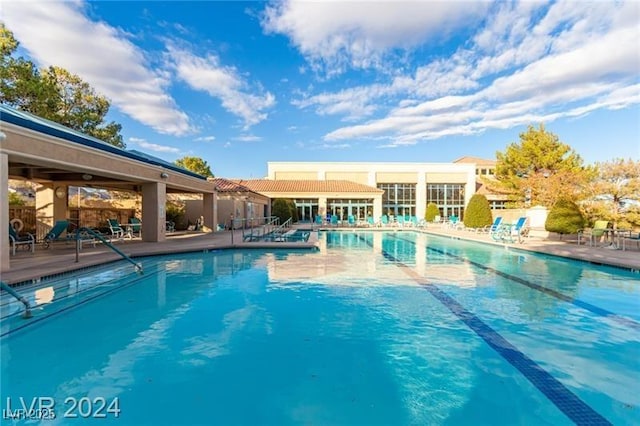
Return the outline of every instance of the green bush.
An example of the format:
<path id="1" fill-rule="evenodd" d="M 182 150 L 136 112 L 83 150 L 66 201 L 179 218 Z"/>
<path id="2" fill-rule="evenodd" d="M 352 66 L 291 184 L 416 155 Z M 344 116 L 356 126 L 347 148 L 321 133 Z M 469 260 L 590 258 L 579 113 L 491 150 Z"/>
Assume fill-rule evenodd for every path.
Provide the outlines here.
<path id="1" fill-rule="evenodd" d="M 474 194 L 471 198 L 465 210 L 464 219 L 464 225 L 468 228 L 480 228 L 491 225 L 493 221 L 490 205 L 486 197 L 481 194 Z"/>
<path id="2" fill-rule="evenodd" d="M 21 198 L 19 194 L 13 192 L 9 192 L 8 199 L 9 201 L 9 205 L 14 206 L 24 206 L 25 204 L 24 200 Z"/>
<path id="3" fill-rule="evenodd" d="M 547 231 L 561 234 L 575 234 L 579 230 L 584 228 L 586 222 L 584 217 L 578 206 L 572 201 L 565 199 L 559 199 L 553 206 L 547 217 L 545 224 L 545 228 Z"/>
<path id="4" fill-rule="evenodd" d="M 436 216 L 439 216 L 440 213 L 438 208 L 436 204 L 434 203 L 428 203 L 427 206 L 425 214 L 425 220 L 428 222 L 433 222 Z"/>
<path id="5" fill-rule="evenodd" d="M 294 204 L 292 200 L 286 199 L 274 199 L 272 203 L 272 207 L 271 212 L 272 216 L 277 216 L 280 220 L 281 224 L 290 218 L 293 218 L 293 222 L 297 221 L 297 211 Z"/>

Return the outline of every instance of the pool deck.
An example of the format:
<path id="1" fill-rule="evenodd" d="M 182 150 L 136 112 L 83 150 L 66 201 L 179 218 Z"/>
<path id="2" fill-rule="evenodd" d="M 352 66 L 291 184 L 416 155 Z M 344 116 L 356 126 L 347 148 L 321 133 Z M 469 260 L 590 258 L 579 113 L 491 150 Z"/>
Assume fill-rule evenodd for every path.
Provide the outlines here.
<path id="1" fill-rule="evenodd" d="M 562 241 L 531 237 L 522 244 L 507 244 L 494 242 L 489 235 L 460 230 L 453 230 L 437 226 L 422 229 L 408 228 L 337 228 L 329 227 L 320 229 L 352 231 L 395 231 L 400 232 L 415 231 L 452 238 L 474 241 L 515 249 L 525 250 L 640 271 L 640 250 L 634 245 L 625 251 L 576 244 L 575 238 Z M 16 255 L 11 257 L 11 269 L 1 272 L 0 279 L 4 282 L 10 284 L 22 283 L 87 267 L 103 264 L 123 259 L 117 254 L 101 243 L 95 247 L 85 246 L 80 253 L 77 264 L 74 244 L 56 243 L 51 249 L 45 249 L 38 245 L 34 254 L 24 250 L 19 250 Z M 312 233 L 309 242 L 271 242 L 249 243 L 242 242 L 242 229 L 233 232 L 233 244 L 230 230 L 212 233 L 186 232 L 170 234 L 165 242 L 155 243 L 143 242 L 138 239 L 120 241 L 114 244 L 127 255 L 133 258 L 143 256 L 216 249 L 255 248 L 272 250 L 279 249 L 314 249 L 318 247 L 317 234 Z"/>

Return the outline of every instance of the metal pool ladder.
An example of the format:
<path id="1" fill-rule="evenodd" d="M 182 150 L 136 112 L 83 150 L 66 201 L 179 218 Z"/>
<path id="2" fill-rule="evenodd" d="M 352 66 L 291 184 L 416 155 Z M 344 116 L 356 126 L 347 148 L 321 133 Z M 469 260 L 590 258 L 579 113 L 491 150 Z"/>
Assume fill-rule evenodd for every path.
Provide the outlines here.
<path id="1" fill-rule="evenodd" d="M 85 232 L 92 236 L 100 241 L 123 258 L 132 264 L 137 272 L 141 274 L 143 273 L 142 263 L 137 263 L 132 259 L 112 244 L 100 234 L 89 228 L 82 227 L 77 229 L 76 234 L 76 263 L 79 262 L 79 256 L 81 241 L 81 233 Z"/>
<path id="2" fill-rule="evenodd" d="M 25 308 L 24 315 L 23 313 L 23 318 L 27 319 L 32 317 L 31 308 L 30 304 L 25 297 L 19 294 L 12 288 L 7 284 L 1 281 L 0 282 L 0 286 L 4 292 L 5 291 L 22 303 L 24 304 Z"/>

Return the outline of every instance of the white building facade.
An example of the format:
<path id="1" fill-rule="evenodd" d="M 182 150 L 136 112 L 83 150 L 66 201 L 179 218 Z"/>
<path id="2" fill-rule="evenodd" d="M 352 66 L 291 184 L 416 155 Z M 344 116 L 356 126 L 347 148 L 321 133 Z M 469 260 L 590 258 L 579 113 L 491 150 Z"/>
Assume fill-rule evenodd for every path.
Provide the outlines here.
<path id="1" fill-rule="evenodd" d="M 476 165 L 472 163 L 405 163 L 365 162 L 268 162 L 268 180 L 289 180 L 349 181 L 372 187 L 384 191 L 383 196 L 371 199 L 371 208 L 360 209 L 364 201 L 350 198 L 332 199 L 327 197 L 305 200 L 306 204 L 318 203 L 315 207 L 318 211 L 343 216 L 348 213 L 362 219 L 369 214 L 378 219 L 381 215 L 394 216 L 411 216 L 424 217 L 427 204 L 433 202 L 438 206 L 442 217 L 456 216 L 462 218 L 464 210 L 476 188 Z"/>

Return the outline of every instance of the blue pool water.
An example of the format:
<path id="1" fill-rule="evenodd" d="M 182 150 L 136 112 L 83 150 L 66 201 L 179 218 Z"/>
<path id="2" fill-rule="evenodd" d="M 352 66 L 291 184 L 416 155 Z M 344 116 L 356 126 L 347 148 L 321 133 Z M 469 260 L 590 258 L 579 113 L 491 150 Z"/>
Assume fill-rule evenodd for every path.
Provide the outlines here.
<path id="1" fill-rule="evenodd" d="M 0 399 L 4 413 L 38 397 L 53 405 L 56 418 L 41 424 L 196 425 L 279 425 L 302 424 L 326 425 L 527 424 L 640 424 L 640 275 L 628 271 L 409 232 L 333 232 L 320 234 L 320 251 L 271 252 L 255 250 L 203 252 L 141 259 L 146 274 L 136 275 L 129 264 L 115 264 L 60 277 L 20 290 L 39 304 L 31 320 L 19 318 L 20 305 L 3 296 L 0 353 L 2 368 Z"/>

